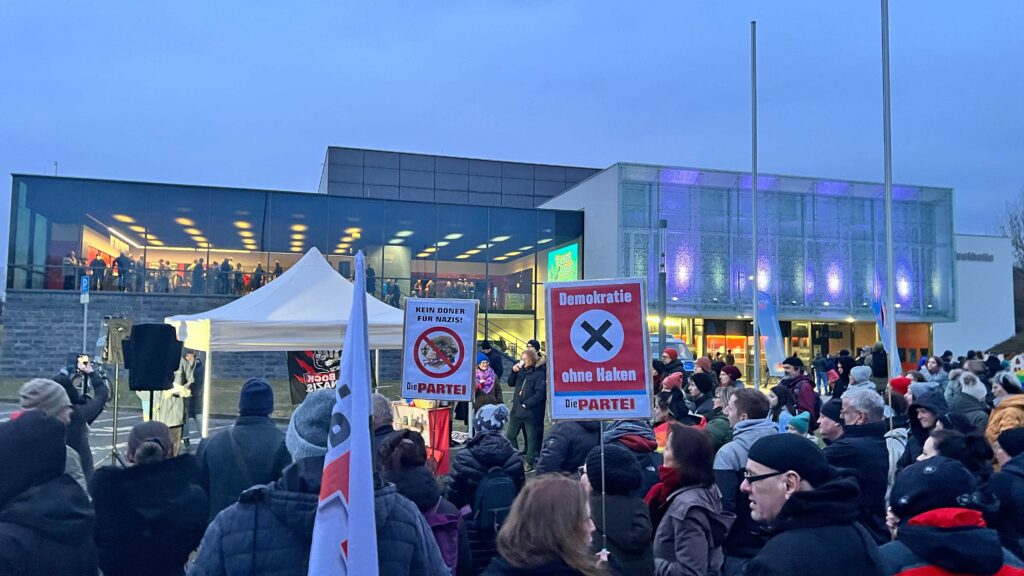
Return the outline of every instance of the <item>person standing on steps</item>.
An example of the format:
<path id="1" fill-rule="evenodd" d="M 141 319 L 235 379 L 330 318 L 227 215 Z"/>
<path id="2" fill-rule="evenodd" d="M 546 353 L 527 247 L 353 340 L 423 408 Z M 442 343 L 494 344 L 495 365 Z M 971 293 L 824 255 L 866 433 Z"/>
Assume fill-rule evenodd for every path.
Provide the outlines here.
<path id="1" fill-rule="evenodd" d="M 546 373 L 541 365 L 536 351 L 528 347 L 521 355 L 521 361 L 514 366 L 508 380 L 509 386 L 513 388 L 512 408 L 507 437 L 515 448 L 519 449 L 518 438 L 521 432 L 525 434 L 526 442 L 526 460 L 528 469 L 532 470 L 536 463 L 541 447 L 547 394 L 546 389 Z"/>

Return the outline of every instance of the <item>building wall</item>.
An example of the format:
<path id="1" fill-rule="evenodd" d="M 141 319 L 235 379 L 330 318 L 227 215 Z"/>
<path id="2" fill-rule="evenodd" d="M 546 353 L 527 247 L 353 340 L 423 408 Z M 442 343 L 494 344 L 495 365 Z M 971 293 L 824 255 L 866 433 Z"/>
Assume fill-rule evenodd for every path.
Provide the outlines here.
<path id="1" fill-rule="evenodd" d="M 619 169 L 617 164 L 545 203 L 541 207 L 545 209 L 560 210 L 572 210 L 584 212 L 584 231 L 583 278 L 589 279 L 620 278 L 620 242 Z"/>
<path id="2" fill-rule="evenodd" d="M 956 356 L 972 349 L 985 349 L 1015 335 L 1015 317 L 1013 283 L 1013 253 L 1010 238 L 988 236 L 956 235 L 956 284 L 957 320 L 951 323 L 935 324 L 933 332 L 934 349 L 940 352 L 951 349 Z"/>

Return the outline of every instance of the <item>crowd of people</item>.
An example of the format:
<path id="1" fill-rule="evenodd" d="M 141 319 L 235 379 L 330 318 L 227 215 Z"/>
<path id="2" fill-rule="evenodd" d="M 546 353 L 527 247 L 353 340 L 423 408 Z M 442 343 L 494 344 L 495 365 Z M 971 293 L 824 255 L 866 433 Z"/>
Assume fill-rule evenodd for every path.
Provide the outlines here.
<path id="1" fill-rule="evenodd" d="M 885 350 L 814 358 L 809 371 L 798 356 L 784 360 L 785 377 L 761 390 L 747 385 L 732 358 L 699 358 L 689 373 L 671 348 L 654 362 L 653 421 L 560 421 L 545 432 L 547 362 L 535 339 L 511 366 L 485 341 L 476 359 L 473 435 L 452 457 L 449 472 L 440 476 L 419 432 L 395 428 L 392 401 L 377 393 L 371 398 L 375 517 L 380 574 L 473 575 L 583 574 L 588 575 L 818 575 L 823 568 L 850 575 L 1024 574 L 1024 380 L 997 356 L 975 353 L 922 359 L 919 369 L 891 377 L 876 375 Z M 235 425 L 204 440 L 194 454 L 179 442 L 180 433 L 157 419 L 136 425 L 127 440 L 127 467 L 93 467 L 87 427 L 102 411 L 110 392 L 104 374 L 86 363 L 63 371 L 54 380 L 34 379 L 21 386 L 21 410 L 0 426 L 0 460 L 11 465 L 0 478 L 0 574 L 134 574 L 215 576 L 306 573 L 335 396 L 334 390 L 314 391 L 295 409 L 284 432 L 270 420 L 275 395 L 269 383 L 255 377 L 242 386 Z"/>

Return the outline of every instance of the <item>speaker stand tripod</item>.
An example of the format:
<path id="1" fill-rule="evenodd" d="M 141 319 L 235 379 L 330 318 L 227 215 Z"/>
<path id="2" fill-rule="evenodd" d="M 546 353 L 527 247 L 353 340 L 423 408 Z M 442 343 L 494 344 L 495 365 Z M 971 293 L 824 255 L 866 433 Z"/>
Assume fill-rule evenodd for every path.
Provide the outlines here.
<path id="1" fill-rule="evenodd" d="M 96 464 L 96 467 L 109 460 L 111 465 L 119 465 L 124 468 L 128 466 L 120 454 L 117 449 L 118 438 L 119 400 L 119 364 L 114 364 L 114 386 L 113 395 L 114 401 L 113 410 L 112 433 L 110 452 Z"/>

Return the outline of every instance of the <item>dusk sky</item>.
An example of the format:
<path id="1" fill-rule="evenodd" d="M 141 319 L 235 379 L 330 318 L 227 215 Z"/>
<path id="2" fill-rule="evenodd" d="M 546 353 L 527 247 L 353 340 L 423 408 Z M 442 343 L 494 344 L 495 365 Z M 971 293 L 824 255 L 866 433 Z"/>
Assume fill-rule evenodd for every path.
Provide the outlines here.
<path id="1" fill-rule="evenodd" d="M 761 172 L 880 181 L 883 176 L 879 4 L 871 0 L 492 2 L 70 2 L 18 0 L 0 3 L 0 83 L 0 173 L 53 173 L 55 160 L 61 175 L 309 191 L 317 189 L 325 147 L 336 145 L 507 160 L 602 167 L 622 161 L 740 170 L 750 168 L 749 21 L 759 21 Z M 1024 188 L 1024 33 L 1024 3 L 1017 0 L 975 2 L 893 0 L 891 9 L 894 176 L 896 182 L 955 188 L 957 232 L 993 234 L 1005 202 Z"/>

